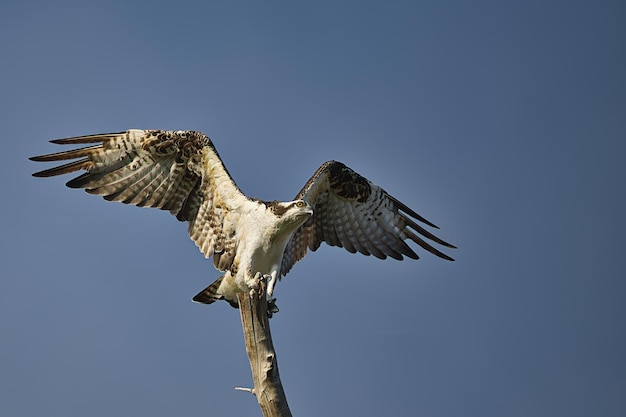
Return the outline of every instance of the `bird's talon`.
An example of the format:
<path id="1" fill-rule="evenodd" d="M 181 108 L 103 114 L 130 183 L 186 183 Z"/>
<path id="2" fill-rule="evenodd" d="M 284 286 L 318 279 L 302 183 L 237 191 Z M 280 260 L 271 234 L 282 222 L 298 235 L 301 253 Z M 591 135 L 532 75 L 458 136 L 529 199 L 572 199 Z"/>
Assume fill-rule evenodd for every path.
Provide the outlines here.
<path id="1" fill-rule="evenodd" d="M 267 305 L 267 309 L 268 317 L 270 318 L 276 313 L 280 310 L 279 309 L 276 305 L 276 298 L 272 298 L 274 299 L 268 300 Z"/>

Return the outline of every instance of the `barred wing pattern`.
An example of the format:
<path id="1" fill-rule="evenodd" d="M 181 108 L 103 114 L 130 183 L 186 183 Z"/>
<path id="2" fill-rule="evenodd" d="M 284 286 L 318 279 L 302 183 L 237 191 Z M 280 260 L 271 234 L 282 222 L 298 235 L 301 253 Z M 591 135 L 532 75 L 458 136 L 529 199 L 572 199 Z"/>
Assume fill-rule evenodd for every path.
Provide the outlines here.
<path id="1" fill-rule="evenodd" d="M 123 132 L 76 137 L 50 141 L 56 144 L 81 145 L 85 144 L 92 145 L 82 148 L 29 158 L 39 162 L 76 160 L 65 164 L 35 173 L 35 177 L 51 177 L 85 169 L 85 173 L 69 181 L 66 186 L 73 188 L 83 188 L 89 193 L 103 196 L 107 201 L 117 201 L 142 207 L 153 207 L 168 211 L 179 220 L 189 222 L 189 234 L 207 258 L 213 255 L 216 268 L 223 271 L 230 268 L 236 251 L 236 236 L 225 233 L 221 220 L 233 206 L 248 200 L 235 184 L 222 162 L 209 137 L 200 132 L 187 131 L 140 130 L 134 129 Z"/>
<path id="2" fill-rule="evenodd" d="M 405 240 L 410 240 L 429 252 L 444 259 L 452 261 L 453 259 L 429 244 L 424 238 L 449 248 L 455 247 L 432 234 L 417 222 L 436 228 L 436 226 L 390 195 L 385 191 L 340 162 L 330 161 L 321 165 L 294 199 L 304 199 L 313 207 L 314 213 L 311 219 L 297 230 L 289 242 L 284 254 L 281 270 L 282 276 L 286 275 L 295 264 L 306 255 L 308 249 L 316 251 L 323 241 L 332 246 L 342 247 L 352 253 L 358 252 L 384 259 L 388 256 L 400 260 L 405 256 L 418 260 L 418 256 L 407 244 Z"/>

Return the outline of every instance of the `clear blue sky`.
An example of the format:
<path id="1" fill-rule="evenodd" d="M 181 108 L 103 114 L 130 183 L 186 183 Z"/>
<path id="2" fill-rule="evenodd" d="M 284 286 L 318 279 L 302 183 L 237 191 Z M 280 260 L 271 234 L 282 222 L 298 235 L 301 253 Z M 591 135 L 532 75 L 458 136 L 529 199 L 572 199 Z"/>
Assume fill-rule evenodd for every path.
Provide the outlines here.
<path id="1" fill-rule="evenodd" d="M 319 165 L 330 158 L 343 161 L 441 227 L 440 236 L 458 246 L 451 264 L 420 251 L 421 261 L 381 261 L 326 246 L 299 263 L 276 289 L 281 311 L 271 322 L 280 371 L 294 416 L 626 416 L 626 273 L 623 260 L 626 204 L 626 12 L 622 1 L 402 1 L 80 2 L 3 2 L 0 6 L 0 119 L 2 123 L 0 333 L 0 415 L 13 417 L 130 416 L 227 416 L 260 415 L 255 398 L 232 388 L 252 384 L 237 311 L 225 304 L 202 307 L 189 299 L 219 275 L 188 238 L 185 226 L 166 213 L 109 203 L 63 185 L 71 177 L 42 180 L 29 175 L 45 166 L 28 161 L 26 157 L 58 150 L 48 139 L 137 128 L 198 129 L 210 135 L 235 180 L 248 196 L 290 200 Z"/>

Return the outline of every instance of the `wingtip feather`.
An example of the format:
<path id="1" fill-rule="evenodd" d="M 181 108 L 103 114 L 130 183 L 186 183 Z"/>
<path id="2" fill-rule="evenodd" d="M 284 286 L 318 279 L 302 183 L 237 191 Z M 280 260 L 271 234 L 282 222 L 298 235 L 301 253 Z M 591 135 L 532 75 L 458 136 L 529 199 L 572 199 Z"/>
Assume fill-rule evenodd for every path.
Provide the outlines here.
<path id="1" fill-rule="evenodd" d="M 105 141 L 107 139 L 119 136 L 128 133 L 128 131 L 119 132 L 102 134 L 87 135 L 83 136 L 78 136 L 67 138 L 56 139 L 50 140 L 50 143 L 63 145 L 66 144 L 76 144 L 97 143 Z"/>
<path id="2" fill-rule="evenodd" d="M 42 178 L 56 176 L 74 172 L 83 169 L 87 170 L 90 166 L 90 161 L 87 159 L 83 159 L 76 161 L 72 162 L 56 167 L 51 168 L 33 173 L 32 176 Z"/>
<path id="3" fill-rule="evenodd" d="M 410 216 L 418 220 L 423 223 L 427 224 L 427 225 L 436 229 L 439 229 L 439 227 L 422 216 L 417 213 L 409 207 L 391 195 L 387 194 L 387 195 L 394 203 L 397 207 L 399 209 Z"/>

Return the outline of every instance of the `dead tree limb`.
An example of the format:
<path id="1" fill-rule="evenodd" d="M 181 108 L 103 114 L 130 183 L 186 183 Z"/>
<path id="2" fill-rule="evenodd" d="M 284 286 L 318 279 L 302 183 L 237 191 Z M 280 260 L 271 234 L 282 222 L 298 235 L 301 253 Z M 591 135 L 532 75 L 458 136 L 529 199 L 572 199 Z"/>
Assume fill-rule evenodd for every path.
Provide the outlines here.
<path id="1" fill-rule="evenodd" d="M 264 417 L 292 417 L 286 398 L 279 375 L 277 361 L 272 341 L 267 310 L 268 308 L 265 293 L 265 283 L 261 281 L 259 288 L 247 293 L 238 293 L 238 299 L 247 352 L 252 372 L 254 387 L 251 391 L 256 397 Z"/>

